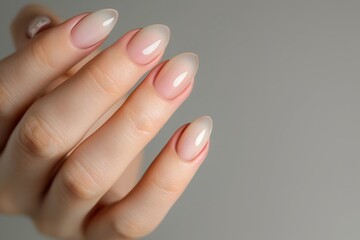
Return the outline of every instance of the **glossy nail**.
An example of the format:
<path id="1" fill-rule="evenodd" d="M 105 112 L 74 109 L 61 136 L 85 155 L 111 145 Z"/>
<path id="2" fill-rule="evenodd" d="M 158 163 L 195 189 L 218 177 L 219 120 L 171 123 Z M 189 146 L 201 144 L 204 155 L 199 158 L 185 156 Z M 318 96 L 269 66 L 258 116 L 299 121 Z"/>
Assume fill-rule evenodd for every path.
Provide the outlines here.
<path id="1" fill-rule="evenodd" d="M 37 16 L 31 21 L 27 30 L 27 34 L 28 38 L 32 38 L 47 27 L 51 24 L 51 20 L 49 17 L 45 16 Z"/>
<path id="2" fill-rule="evenodd" d="M 176 148 L 178 155 L 184 160 L 190 161 L 194 159 L 203 149 L 207 143 L 210 137 L 213 125 L 212 120 L 209 116 L 204 116 L 195 120 L 189 125 L 187 127 L 181 135 Z"/>
<path id="3" fill-rule="evenodd" d="M 79 48 L 84 49 L 88 48 L 96 44 L 104 39 L 111 31 L 115 25 L 118 18 L 118 14 L 116 10 L 112 9 L 103 9 L 90 14 L 80 21 L 73 29 L 71 35 L 74 45 Z"/>
<path id="4" fill-rule="evenodd" d="M 150 62 L 158 56 L 166 47 L 169 41 L 170 35 L 170 31 L 168 27 L 164 25 L 156 24 L 157 25 L 152 25 L 142 29 L 131 39 L 127 47 L 128 54 L 131 60 L 139 64 L 144 65 Z"/>
<path id="5" fill-rule="evenodd" d="M 199 63 L 199 59 L 197 55 L 192 53 L 185 53 L 177 56 L 172 59 L 163 67 L 158 75 L 154 81 L 154 87 L 159 94 L 163 97 L 167 99 L 172 99 L 178 96 L 193 80 L 195 76 L 198 69 Z"/>

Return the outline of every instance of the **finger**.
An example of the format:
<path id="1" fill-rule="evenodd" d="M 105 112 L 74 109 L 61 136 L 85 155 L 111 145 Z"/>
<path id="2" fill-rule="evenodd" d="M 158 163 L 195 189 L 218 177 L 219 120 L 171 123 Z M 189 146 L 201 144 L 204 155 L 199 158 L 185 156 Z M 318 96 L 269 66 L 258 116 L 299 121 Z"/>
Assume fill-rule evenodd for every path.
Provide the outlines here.
<path id="1" fill-rule="evenodd" d="M 99 117 L 96 121 L 89 129 L 82 138 L 76 145 L 73 149 L 67 152 L 67 155 L 70 155 L 75 148 L 84 141 L 101 127 L 117 110 L 122 106 L 126 99 L 126 97 L 123 97 L 119 100 L 108 109 L 107 110 L 104 114 Z"/>
<path id="2" fill-rule="evenodd" d="M 117 19 L 117 12 L 114 10 L 103 10 L 89 15 L 85 14 L 75 17 L 56 27 L 51 28 L 37 35 L 26 48 L 11 55 L 0 62 L 0 150 L 1 150 L 15 124 L 25 111 L 32 103 L 37 94 L 54 79 L 65 72 L 80 60 L 100 45 L 100 44 L 112 29 Z M 105 27 L 101 23 L 109 23 Z"/>
<path id="3" fill-rule="evenodd" d="M 139 174 L 143 157 L 143 153 L 142 152 L 137 156 L 136 156 L 126 168 L 119 178 L 116 181 L 114 185 L 112 185 L 111 189 L 102 197 L 100 202 L 97 204 L 103 206 L 111 204 L 120 200 L 126 196 L 134 187 L 138 181 Z"/>
<path id="4" fill-rule="evenodd" d="M 165 63 L 161 64 L 156 68 L 149 75 L 130 96 L 124 104 L 100 129 L 78 146 L 65 162 L 56 177 L 44 202 L 42 219 L 49 228 L 54 228 L 62 227 L 62 232 L 72 232 L 81 225 L 83 220 L 90 210 L 96 205 L 99 200 L 111 187 L 133 159 L 156 134 L 162 127 L 174 112 L 189 95 L 193 85 L 193 80 L 197 70 L 198 60 L 196 54 L 182 54 Z"/>
<path id="5" fill-rule="evenodd" d="M 122 175 L 118 178 L 116 182 L 106 194 L 102 197 L 100 205 L 106 205 L 119 200 L 126 196 L 129 191 L 134 187 L 137 182 L 143 157 L 141 152 L 131 163 L 126 169 Z M 123 97 L 118 103 L 113 105 L 91 128 L 87 133 L 85 137 L 83 138 L 79 144 L 85 140 L 103 125 L 117 110 L 121 107 L 125 100 Z M 72 154 L 70 152 L 68 155 Z"/>
<path id="6" fill-rule="evenodd" d="M 84 66 L 90 61 L 98 55 L 101 51 L 100 49 L 96 49 L 96 50 L 92 52 L 79 62 L 62 75 L 51 82 L 36 96 L 36 100 L 48 94 L 60 85 L 67 80 L 72 79 L 70 78 L 74 75 Z"/>
<path id="7" fill-rule="evenodd" d="M 122 175 L 120 176 L 116 182 L 106 194 L 102 197 L 100 205 L 107 205 L 113 202 L 118 201 L 128 194 L 135 185 L 137 183 L 143 157 L 143 153 L 140 153 L 131 163 L 126 169 Z M 125 100 L 125 98 L 123 98 L 112 106 L 90 129 L 79 143 L 79 144 L 85 140 L 103 125 L 117 110 L 121 107 Z M 71 151 L 67 154 L 67 155 L 71 155 Z"/>
<path id="8" fill-rule="evenodd" d="M 25 48 L 31 41 L 32 38 L 38 34 L 52 27 L 59 25 L 61 22 L 60 18 L 50 10 L 45 7 L 41 5 L 36 4 L 28 5 L 21 10 L 11 25 L 11 29 L 13 41 L 16 48 L 18 50 Z M 98 49 L 92 52 L 66 72 L 65 72 L 59 77 L 55 79 L 48 84 L 43 91 L 38 94 L 36 98 L 39 98 L 49 93 L 63 82 L 65 81 L 74 74 L 80 69 L 88 62 L 96 56 L 100 51 Z"/>
<path id="9" fill-rule="evenodd" d="M 40 99 L 30 107 L 11 136 L 3 155 L 6 160 L 12 160 L 0 162 L 0 175 L 2 174 L 1 186 L 8 192 L 7 196 L 13 198 L 11 202 L 19 204 L 31 209 L 34 202 L 40 195 L 39 191 L 43 191 L 50 179 L 52 171 L 61 158 L 77 144 L 96 121 L 114 104 L 127 93 L 145 72 L 149 70 L 160 60 L 169 39 L 169 29 L 162 25 L 155 25 L 141 30 L 137 29 L 128 33 L 117 42 L 97 56 L 72 78 L 62 84 L 49 94 Z M 133 56 L 129 54 L 130 46 L 141 50 L 144 44 L 151 42 L 154 38 L 162 40 L 162 44 L 147 56 L 149 63 L 140 65 Z M 139 45 L 130 45 L 134 41 L 140 41 Z M 22 200 L 22 196 L 26 196 L 26 202 Z M 26 187 L 31 184 L 32 188 Z"/>
<path id="10" fill-rule="evenodd" d="M 114 204 L 105 207 L 90 220 L 89 224 L 86 228 L 86 239 L 99 239 L 112 240 L 124 238 L 129 239 L 136 239 L 147 235 L 156 228 L 182 193 L 207 155 L 209 147 L 208 143 L 212 128 L 212 120 L 208 117 L 201 117 L 192 122 L 191 124 L 178 130 L 167 145 L 160 154 L 154 161 L 144 175 L 137 186 L 122 200 Z"/>
<path id="11" fill-rule="evenodd" d="M 142 151 L 131 163 L 126 169 L 109 191 L 105 194 L 101 200 L 101 205 L 107 205 L 113 202 L 118 201 L 128 194 L 133 187 L 134 187 L 138 180 L 139 175 L 143 157 Z M 125 102 L 125 97 L 123 97 L 115 104 L 103 115 L 97 121 L 89 130 L 78 144 L 79 144 L 85 140 L 90 136 L 104 124 L 121 106 Z M 72 151 L 71 151 L 66 154 L 70 155 Z M 74 149 L 77 147 L 75 145 Z"/>
<path id="12" fill-rule="evenodd" d="M 31 4 L 23 8 L 18 14 L 14 20 L 11 25 L 11 31 L 14 44 L 17 50 L 23 49 L 25 47 L 29 44 L 31 38 L 32 38 L 37 34 L 49 28 L 60 24 L 60 18 L 53 13 L 52 11 L 41 5 Z"/>

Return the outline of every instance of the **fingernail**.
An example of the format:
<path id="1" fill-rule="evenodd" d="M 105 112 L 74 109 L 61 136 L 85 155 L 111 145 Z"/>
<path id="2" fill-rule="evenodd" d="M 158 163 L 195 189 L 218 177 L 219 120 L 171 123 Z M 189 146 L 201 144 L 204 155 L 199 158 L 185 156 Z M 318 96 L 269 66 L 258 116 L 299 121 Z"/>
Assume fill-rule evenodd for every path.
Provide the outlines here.
<path id="1" fill-rule="evenodd" d="M 164 25 L 156 24 L 157 25 L 152 25 L 142 29 L 132 38 L 127 47 L 128 53 L 131 60 L 139 64 L 144 65 L 150 62 L 158 56 L 166 47 L 169 41 L 170 35 L 170 31 L 168 27 Z"/>
<path id="2" fill-rule="evenodd" d="M 167 99 L 172 99 L 178 96 L 193 80 L 195 76 L 198 69 L 199 63 L 199 59 L 197 55 L 192 53 L 185 53 L 177 56 L 172 59 L 163 67 L 154 81 L 154 87 L 158 93 L 158 94 Z"/>
<path id="3" fill-rule="evenodd" d="M 118 14 L 116 10 L 112 9 L 103 9 L 90 14 L 80 21 L 73 29 L 71 35 L 74 45 L 79 48 L 84 49 L 88 48 L 96 44 L 105 38 L 111 31 L 115 25 L 118 18 Z"/>
<path id="4" fill-rule="evenodd" d="M 182 134 L 177 144 L 177 148 L 176 149 L 179 156 L 184 160 L 188 161 L 192 160 L 202 151 L 209 139 L 211 134 L 213 124 L 212 119 L 208 116 L 204 116 L 195 120 L 189 125 L 187 127 Z"/>
<path id="5" fill-rule="evenodd" d="M 49 17 L 45 16 L 40 16 L 36 17 L 31 21 L 27 30 L 27 34 L 28 38 L 32 38 L 47 27 L 51 24 L 51 20 Z"/>

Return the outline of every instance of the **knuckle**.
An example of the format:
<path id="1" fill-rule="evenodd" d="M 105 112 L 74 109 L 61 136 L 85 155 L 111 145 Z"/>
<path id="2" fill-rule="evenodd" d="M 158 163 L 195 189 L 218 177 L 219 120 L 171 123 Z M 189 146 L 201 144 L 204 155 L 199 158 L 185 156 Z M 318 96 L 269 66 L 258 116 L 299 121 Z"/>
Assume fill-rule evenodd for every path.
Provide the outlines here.
<path id="1" fill-rule="evenodd" d="M 95 180 L 93 176 L 83 168 L 79 162 L 75 168 L 73 163 L 72 169 L 65 169 L 63 176 L 62 174 L 61 187 L 62 191 L 64 195 L 68 198 L 72 200 L 79 201 L 84 201 L 93 199 L 97 197 L 100 191 L 99 185 L 98 185 Z"/>
<path id="2" fill-rule="evenodd" d="M 136 239 L 144 237 L 150 234 L 154 229 L 154 227 L 150 220 L 148 220 L 144 217 L 138 219 L 134 217 L 128 217 L 122 216 L 122 217 L 113 221 L 112 222 L 112 227 L 113 231 L 118 238 L 121 239 Z"/>
<path id="3" fill-rule="evenodd" d="M 103 92 L 107 94 L 114 95 L 116 96 L 119 92 L 120 88 L 119 84 L 111 74 L 107 72 L 108 71 L 101 66 L 102 65 L 96 64 L 92 64 L 92 65 L 88 67 L 86 71 L 89 78 L 92 81 L 93 85 L 99 89 Z"/>
<path id="4" fill-rule="evenodd" d="M 24 119 L 24 123 L 20 125 L 19 134 L 18 138 L 20 147 L 25 152 L 33 156 L 43 158 L 52 158 L 60 153 L 60 149 L 64 148 L 64 144 L 59 135 L 54 130 L 50 128 L 49 124 L 47 124 L 45 119 L 38 114 L 30 114 L 30 116 Z"/>
<path id="5" fill-rule="evenodd" d="M 62 184 L 64 194 L 69 198 L 73 200 L 86 200 L 93 199 L 96 194 L 93 190 L 84 184 L 79 181 L 77 181 L 72 178 L 68 177 L 64 177 Z"/>
<path id="6" fill-rule="evenodd" d="M 51 56 L 51 52 L 46 49 L 45 50 L 45 45 L 43 40 L 37 40 L 39 41 L 34 41 L 30 46 L 30 56 L 34 63 L 38 71 L 46 76 L 50 72 L 57 72 L 58 67 L 55 65 L 57 65 L 53 58 Z"/>
<path id="7" fill-rule="evenodd" d="M 151 186 L 154 191 L 165 199 L 179 195 L 183 190 L 185 185 L 180 179 L 176 179 L 168 178 L 164 179 L 163 176 L 156 176 L 156 173 L 155 176 L 147 178 L 146 180 L 149 186 Z"/>
<path id="8" fill-rule="evenodd" d="M 154 131 L 155 127 L 154 121 L 153 121 L 152 117 L 145 112 L 138 112 L 130 106 L 126 106 L 123 110 L 125 110 L 123 114 L 126 120 L 130 127 L 135 130 L 134 132 L 139 135 L 142 136 L 149 136 Z"/>

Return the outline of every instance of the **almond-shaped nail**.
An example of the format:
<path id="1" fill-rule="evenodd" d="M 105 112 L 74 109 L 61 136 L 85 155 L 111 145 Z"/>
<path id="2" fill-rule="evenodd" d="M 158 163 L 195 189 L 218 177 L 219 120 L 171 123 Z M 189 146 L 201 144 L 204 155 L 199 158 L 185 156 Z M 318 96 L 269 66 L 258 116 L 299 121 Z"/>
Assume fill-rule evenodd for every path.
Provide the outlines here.
<path id="1" fill-rule="evenodd" d="M 190 124 L 187 127 L 181 135 L 176 148 L 178 154 L 183 160 L 190 161 L 194 159 L 203 149 L 207 143 L 210 137 L 213 125 L 212 120 L 209 116 L 204 116 L 195 120 Z"/>
<path id="2" fill-rule="evenodd" d="M 155 24 L 157 25 L 152 25 L 144 28 L 137 32 L 135 36 L 129 41 L 127 48 L 128 53 L 131 60 L 141 65 L 144 65 L 150 62 L 158 56 L 166 47 L 169 41 L 170 35 L 170 31 L 168 27 L 160 24 Z"/>
<path id="3" fill-rule="evenodd" d="M 45 16 L 38 16 L 34 18 L 30 23 L 27 30 L 27 34 L 28 38 L 32 38 L 47 27 L 51 24 L 51 20 L 49 17 Z"/>
<path id="4" fill-rule="evenodd" d="M 98 43 L 108 36 L 108 35 L 116 24 L 118 18 L 118 14 L 116 10 L 112 9 L 103 9 L 90 14 L 81 20 L 72 30 L 71 35 L 74 46 L 79 48 L 84 49 L 88 48 Z"/>
<path id="5" fill-rule="evenodd" d="M 179 55 L 168 61 L 165 65 L 161 70 L 154 81 L 154 87 L 158 93 L 158 94 L 167 99 L 172 99 L 177 97 L 193 80 L 195 76 L 198 69 L 199 63 L 199 59 L 197 55 L 192 53 L 185 53 Z"/>

